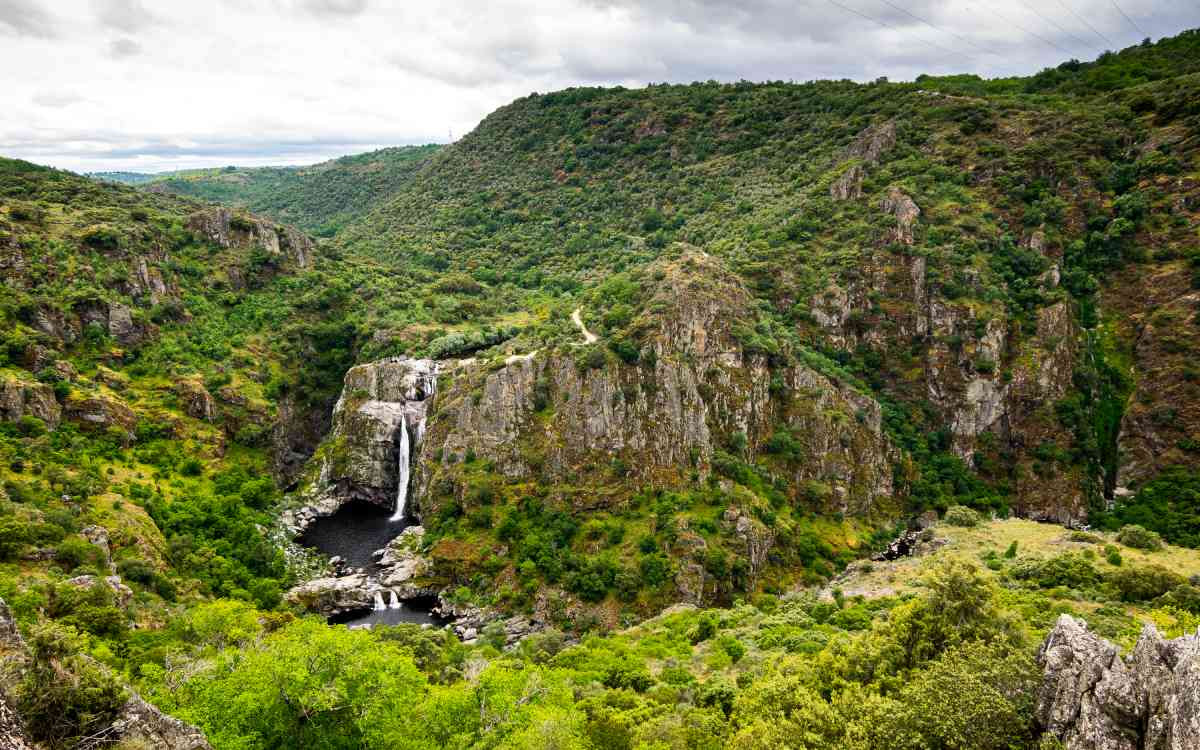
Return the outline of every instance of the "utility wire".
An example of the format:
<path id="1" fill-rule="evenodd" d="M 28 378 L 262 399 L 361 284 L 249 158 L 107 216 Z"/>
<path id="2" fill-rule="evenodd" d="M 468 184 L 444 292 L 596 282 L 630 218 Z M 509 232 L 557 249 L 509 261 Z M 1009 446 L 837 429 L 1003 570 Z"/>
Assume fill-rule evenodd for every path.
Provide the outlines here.
<path id="1" fill-rule="evenodd" d="M 1073 40 L 1090 52 L 1091 48 L 1089 44 L 1078 37 L 1066 29 L 1051 18 L 1044 15 L 1034 6 L 1024 0 L 1020 0 L 1020 3 L 1044 21 L 1052 25 L 1065 35 Z"/>
<path id="2" fill-rule="evenodd" d="M 1108 45 L 1110 49 L 1114 49 L 1118 46 L 1094 26 L 1083 16 L 1078 13 L 1063 0 L 1057 0 L 1059 4 L 1085 25 Z"/>
<path id="3" fill-rule="evenodd" d="M 1133 20 L 1130 16 L 1125 13 L 1116 0 L 1111 0 L 1112 3 L 1121 15 L 1141 34 L 1144 39 L 1149 37 Z"/>
<path id="4" fill-rule="evenodd" d="M 951 35 L 974 48 L 989 54 L 998 55 L 995 51 L 982 47 L 970 39 L 950 30 L 940 28 L 929 21 L 910 12 L 904 8 L 893 3 L 888 0 L 881 0 L 879 1 L 898 11 L 914 19 L 939 32 Z"/>
<path id="5" fill-rule="evenodd" d="M 894 31 L 900 32 L 901 30 L 897 27 L 884 21 L 880 20 L 842 4 L 834 0 L 827 0 L 833 5 L 862 18 Z M 932 42 L 920 37 L 914 37 L 918 40 L 934 48 L 953 56 L 960 57 L 969 61 L 970 59 L 965 55 Z"/>
<path id="6" fill-rule="evenodd" d="M 1058 50 L 1069 57 L 1073 56 L 1072 53 L 1056 43 L 1004 17 L 997 11 L 983 4 L 983 7 L 1004 22 L 1014 27 L 1052 47 Z M 967 6 L 969 10 L 973 6 Z"/>

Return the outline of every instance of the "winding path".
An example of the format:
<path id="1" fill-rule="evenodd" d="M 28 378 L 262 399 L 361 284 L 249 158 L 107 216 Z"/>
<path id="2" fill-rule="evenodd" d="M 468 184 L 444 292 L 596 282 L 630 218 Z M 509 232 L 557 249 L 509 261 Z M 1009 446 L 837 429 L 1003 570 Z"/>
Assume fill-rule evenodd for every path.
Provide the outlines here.
<path id="1" fill-rule="evenodd" d="M 584 345 L 591 344 L 597 341 L 597 336 L 589 331 L 586 327 L 581 318 L 581 307 L 577 307 L 571 314 L 571 318 L 574 323 L 580 330 L 585 340 L 583 343 Z"/>

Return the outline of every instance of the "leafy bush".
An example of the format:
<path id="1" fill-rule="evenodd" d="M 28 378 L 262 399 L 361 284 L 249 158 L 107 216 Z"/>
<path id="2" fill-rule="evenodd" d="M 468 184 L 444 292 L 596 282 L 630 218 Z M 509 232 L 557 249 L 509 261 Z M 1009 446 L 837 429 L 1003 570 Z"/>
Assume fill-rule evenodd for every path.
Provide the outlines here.
<path id="1" fill-rule="evenodd" d="M 1010 574 L 1014 579 L 1029 582 L 1041 588 L 1065 587 L 1075 589 L 1087 589 L 1098 585 L 1101 581 L 1100 574 L 1086 557 L 1076 552 L 1067 552 L 1048 559 L 1025 558 L 1013 564 Z"/>
<path id="2" fill-rule="evenodd" d="M 1119 593 L 1122 601 L 1133 602 L 1150 601 L 1162 596 L 1173 589 L 1188 582 L 1182 576 L 1159 565 L 1123 568 L 1110 574 L 1108 579 Z"/>
<path id="3" fill-rule="evenodd" d="M 981 519 L 980 514 L 976 511 L 970 508 L 959 505 L 949 507 L 942 520 L 949 525 L 963 527 L 975 527 L 980 523 Z"/>
<path id="4" fill-rule="evenodd" d="M 1162 538 L 1157 532 L 1150 531 L 1139 525 L 1125 525 L 1119 531 L 1116 538 L 1118 542 L 1128 547 L 1150 551 L 1162 550 L 1163 544 Z"/>
<path id="5" fill-rule="evenodd" d="M 16 691 L 16 702 L 32 737 L 52 748 L 75 748 L 78 739 L 96 734 L 111 723 L 126 698 L 125 690 L 113 674 L 86 656 L 87 641 L 73 628 L 49 622 L 32 626 L 28 638 L 31 660 Z"/>

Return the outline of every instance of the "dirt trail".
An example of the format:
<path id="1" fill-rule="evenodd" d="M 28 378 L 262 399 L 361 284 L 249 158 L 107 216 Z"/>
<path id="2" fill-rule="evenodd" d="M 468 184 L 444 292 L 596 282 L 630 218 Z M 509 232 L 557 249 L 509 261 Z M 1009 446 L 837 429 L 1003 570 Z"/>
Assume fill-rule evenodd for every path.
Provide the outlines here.
<path id="1" fill-rule="evenodd" d="M 578 307 L 571 313 L 571 318 L 574 323 L 580 330 L 585 340 L 584 344 L 591 344 L 597 341 L 597 336 L 588 330 L 582 320 L 581 315 L 582 308 Z"/>

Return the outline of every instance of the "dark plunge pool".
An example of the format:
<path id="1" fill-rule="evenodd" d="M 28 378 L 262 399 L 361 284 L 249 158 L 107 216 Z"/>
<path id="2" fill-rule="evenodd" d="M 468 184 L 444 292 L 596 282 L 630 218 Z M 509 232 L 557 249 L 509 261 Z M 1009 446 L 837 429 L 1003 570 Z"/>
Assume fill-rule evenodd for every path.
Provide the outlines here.
<path id="1" fill-rule="evenodd" d="M 369 573 L 377 569 L 372 553 L 384 547 L 409 525 L 409 521 L 393 519 L 390 511 L 362 501 L 350 501 L 331 516 L 316 519 L 297 540 L 302 545 L 314 548 L 330 556 L 340 556 L 345 566 L 366 569 Z M 330 618 L 330 622 L 352 626 L 396 625 L 404 623 L 423 624 L 440 627 L 450 621 L 431 613 L 437 602 L 436 597 L 419 597 L 400 601 L 393 592 L 381 588 L 375 595 L 374 607 L 347 613 Z"/>
<path id="2" fill-rule="evenodd" d="M 315 520 L 298 539 L 299 544 L 314 548 L 330 556 L 341 556 L 346 566 L 368 568 L 374 564 L 372 553 L 384 547 L 410 524 L 406 519 L 392 520 L 390 511 L 362 501 L 350 501 L 332 515 Z"/>

